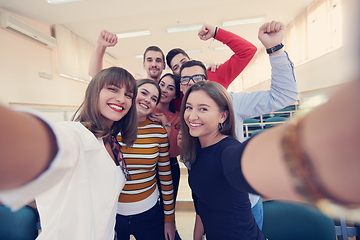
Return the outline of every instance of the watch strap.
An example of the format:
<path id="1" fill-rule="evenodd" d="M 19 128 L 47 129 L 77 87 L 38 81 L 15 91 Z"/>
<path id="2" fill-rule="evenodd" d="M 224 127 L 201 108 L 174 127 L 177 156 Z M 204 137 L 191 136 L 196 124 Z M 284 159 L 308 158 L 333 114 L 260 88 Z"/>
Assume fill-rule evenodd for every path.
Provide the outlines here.
<path id="1" fill-rule="evenodd" d="M 285 46 L 281 43 L 277 45 L 270 48 L 266 49 L 266 52 L 269 54 L 273 53 L 283 48 Z"/>
<path id="2" fill-rule="evenodd" d="M 163 124 L 163 127 L 170 127 L 171 126 L 171 122 L 167 122 L 164 126 Z"/>

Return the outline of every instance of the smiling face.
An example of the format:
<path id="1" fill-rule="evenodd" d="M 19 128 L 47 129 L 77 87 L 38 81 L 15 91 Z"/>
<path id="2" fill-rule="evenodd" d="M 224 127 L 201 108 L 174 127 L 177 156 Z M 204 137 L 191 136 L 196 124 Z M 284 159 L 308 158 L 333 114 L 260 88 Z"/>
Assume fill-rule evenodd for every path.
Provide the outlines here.
<path id="1" fill-rule="evenodd" d="M 182 65 L 186 62 L 190 60 L 189 58 L 181 53 L 175 55 L 171 61 L 170 64 L 172 70 L 174 75 L 179 76 L 180 76 L 180 69 Z"/>
<path id="2" fill-rule="evenodd" d="M 148 77 L 149 78 L 153 79 L 153 80 L 158 82 L 162 73 L 165 68 L 165 63 L 162 56 L 162 53 L 157 51 L 150 50 L 146 52 L 143 64 L 144 69 L 146 70 Z"/>
<path id="3" fill-rule="evenodd" d="M 163 103 L 170 103 L 171 101 L 172 100 L 176 98 L 176 91 L 175 82 L 173 78 L 169 76 L 164 76 L 166 77 L 163 77 L 159 84 L 162 93 L 161 95 L 160 102 Z"/>
<path id="4" fill-rule="evenodd" d="M 121 87 L 113 85 L 109 85 L 103 87 L 100 92 L 99 97 L 99 101 L 98 101 L 100 113 L 105 119 L 109 127 L 115 122 L 113 121 L 118 121 L 124 117 L 128 112 L 132 105 L 133 92 L 129 91 L 123 86 Z"/>
<path id="5" fill-rule="evenodd" d="M 192 137 L 198 137 L 201 147 L 205 147 L 213 144 L 217 142 L 219 138 L 223 136 L 219 131 L 219 123 L 223 123 L 227 117 L 227 112 L 221 111 L 217 103 L 203 90 L 197 90 L 191 92 L 188 97 L 184 113 L 184 119 L 189 129 L 189 132 Z"/>
<path id="6" fill-rule="evenodd" d="M 196 66 L 188 67 L 184 68 L 181 72 L 181 77 L 183 77 L 187 76 L 191 77 L 195 75 L 203 75 L 205 74 L 203 68 L 199 66 L 195 65 Z M 196 82 L 193 81 L 191 79 L 187 85 L 182 85 L 180 82 L 180 89 L 183 94 L 185 94 L 188 89 Z M 180 81 L 181 83 L 181 80 Z"/>
<path id="7" fill-rule="evenodd" d="M 138 92 L 136 100 L 136 105 L 138 117 L 139 121 L 145 121 L 147 116 L 151 113 L 156 106 L 157 103 L 159 98 L 159 92 L 156 86 L 152 84 L 148 83 L 147 83 L 140 85 L 138 88 Z"/>

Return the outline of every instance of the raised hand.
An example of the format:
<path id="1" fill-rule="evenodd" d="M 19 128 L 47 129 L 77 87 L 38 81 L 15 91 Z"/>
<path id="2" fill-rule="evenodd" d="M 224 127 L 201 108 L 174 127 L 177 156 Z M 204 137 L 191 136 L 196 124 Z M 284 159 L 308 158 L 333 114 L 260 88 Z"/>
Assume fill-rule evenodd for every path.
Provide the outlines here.
<path id="1" fill-rule="evenodd" d="M 282 43 L 284 36 L 285 31 L 285 27 L 283 23 L 276 21 L 271 21 L 273 22 L 268 22 L 263 24 L 259 29 L 258 36 L 259 39 L 265 47 L 266 48 L 270 48 L 279 44 Z"/>
<path id="2" fill-rule="evenodd" d="M 213 72 L 217 72 L 216 71 L 220 66 L 222 64 L 216 63 L 218 64 L 212 64 L 207 67 L 207 70 L 209 70 Z"/>
<path id="3" fill-rule="evenodd" d="M 116 45 L 118 41 L 118 39 L 117 35 L 106 30 L 102 30 L 99 35 L 97 40 L 97 44 L 106 47 L 112 47 Z"/>
<path id="4" fill-rule="evenodd" d="M 204 24 L 200 30 L 199 29 L 198 35 L 200 39 L 205 41 L 214 37 L 215 33 L 216 27 L 208 24 Z"/>
<path id="5" fill-rule="evenodd" d="M 157 122 L 164 126 L 168 121 L 166 116 L 162 113 L 157 113 L 153 112 L 147 117 L 152 121 Z"/>

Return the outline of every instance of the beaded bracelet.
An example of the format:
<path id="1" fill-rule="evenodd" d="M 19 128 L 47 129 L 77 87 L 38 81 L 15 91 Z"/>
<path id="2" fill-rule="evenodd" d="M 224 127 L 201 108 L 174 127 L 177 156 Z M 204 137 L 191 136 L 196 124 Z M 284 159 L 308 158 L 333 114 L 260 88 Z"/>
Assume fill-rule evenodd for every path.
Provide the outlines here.
<path id="1" fill-rule="evenodd" d="M 360 208 L 355 208 L 340 200 L 335 197 L 328 191 L 315 171 L 311 160 L 303 149 L 299 136 L 303 124 L 303 120 L 306 115 L 315 105 L 310 103 L 306 108 L 299 111 L 293 119 L 286 124 L 284 135 L 281 142 L 284 154 L 284 158 L 287 166 L 294 181 L 295 188 L 299 194 L 303 196 L 308 202 L 314 205 L 324 212 L 335 218 L 346 216 L 347 220 L 360 221 Z M 314 101 L 318 105 L 324 102 L 324 99 L 320 99 L 317 96 L 318 99 Z"/>

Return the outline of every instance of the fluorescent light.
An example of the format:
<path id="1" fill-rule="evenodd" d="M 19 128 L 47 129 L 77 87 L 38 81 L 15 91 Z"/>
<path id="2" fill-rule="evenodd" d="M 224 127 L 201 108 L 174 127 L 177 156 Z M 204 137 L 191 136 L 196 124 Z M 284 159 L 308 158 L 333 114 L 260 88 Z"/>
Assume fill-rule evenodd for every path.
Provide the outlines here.
<path id="1" fill-rule="evenodd" d="M 135 37 L 146 36 L 151 35 L 150 31 L 148 30 L 144 30 L 142 31 L 132 32 L 120 33 L 116 34 L 119 39 Z"/>
<path id="2" fill-rule="evenodd" d="M 203 51 L 201 50 L 190 50 L 188 51 L 184 51 L 188 54 L 195 53 L 199 53 Z"/>
<path id="3" fill-rule="evenodd" d="M 47 2 L 51 4 L 59 4 L 71 2 L 82 1 L 80 0 L 44 0 Z"/>
<path id="4" fill-rule="evenodd" d="M 143 57 L 143 55 L 135 55 L 135 58 L 138 59 L 142 59 Z"/>
<path id="5" fill-rule="evenodd" d="M 231 49 L 227 46 L 222 46 L 224 47 L 214 47 L 214 51 L 228 50 Z"/>
<path id="6" fill-rule="evenodd" d="M 224 27 L 233 26 L 244 25 L 251 24 L 260 23 L 264 22 L 265 18 L 254 18 L 252 19 L 245 19 L 241 20 L 229 21 L 223 22 L 222 26 Z"/>
<path id="7" fill-rule="evenodd" d="M 202 25 L 197 25 L 195 26 L 184 27 L 180 27 L 168 28 L 166 29 L 167 33 L 185 32 L 188 31 L 196 31 L 201 29 Z"/>

